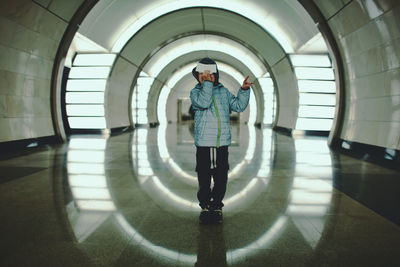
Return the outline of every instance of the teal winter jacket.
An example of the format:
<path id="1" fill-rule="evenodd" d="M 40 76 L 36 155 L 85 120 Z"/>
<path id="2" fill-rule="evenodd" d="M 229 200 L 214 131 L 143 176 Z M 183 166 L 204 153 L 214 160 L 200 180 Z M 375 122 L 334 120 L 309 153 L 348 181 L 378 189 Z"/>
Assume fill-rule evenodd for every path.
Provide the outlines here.
<path id="1" fill-rule="evenodd" d="M 231 142 L 230 115 L 230 111 L 240 112 L 244 111 L 248 104 L 250 95 L 250 89 L 246 90 L 240 88 L 237 97 L 232 94 L 220 82 L 216 85 L 209 81 L 205 81 L 201 84 L 197 84 L 191 91 L 190 96 L 193 109 L 195 113 L 194 120 L 195 145 L 202 147 L 212 147 L 229 146 Z"/>

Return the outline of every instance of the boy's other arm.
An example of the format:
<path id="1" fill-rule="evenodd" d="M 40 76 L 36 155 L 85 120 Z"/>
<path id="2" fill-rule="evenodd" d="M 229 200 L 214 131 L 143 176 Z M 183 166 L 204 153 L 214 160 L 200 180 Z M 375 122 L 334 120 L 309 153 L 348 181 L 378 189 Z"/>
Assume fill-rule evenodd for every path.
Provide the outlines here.
<path id="1" fill-rule="evenodd" d="M 238 94 L 236 98 L 232 93 L 231 94 L 228 90 L 229 98 L 230 109 L 236 112 L 241 112 L 245 110 L 248 104 L 250 96 L 250 90 L 243 90 L 241 87 L 238 92 Z"/>
<path id="2" fill-rule="evenodd" d="M 255 82 L 250 82 L 248 81 L 249 77 L 248 75 L 243 82 L 243 83 L 238 93 L 238 96 L 236 97 L 232 94 L 229 91 L 230 99 L 230 106 L 231 110 L 238 112 L 241 112 L 245 110 L 248 104 L 250 95 L 250 88 L 254 83 Z"/>

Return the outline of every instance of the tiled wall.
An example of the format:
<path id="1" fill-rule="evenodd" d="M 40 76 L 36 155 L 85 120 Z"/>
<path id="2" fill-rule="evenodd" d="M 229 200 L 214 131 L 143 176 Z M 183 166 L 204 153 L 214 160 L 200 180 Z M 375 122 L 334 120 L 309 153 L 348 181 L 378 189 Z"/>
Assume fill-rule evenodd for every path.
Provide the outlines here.
<path id="1" fill-rule="evenodd" d="M 107 128 L 115 128 L 122 127 L 130 125 L 129 117 L 129 113 L 130 107 L 129 98 L 130 90 L 134 76 L 138 68 L 124 59 L 120 57 L 118 57 L 114 65 L 113 70 L 110 77 L 108 81 L 106 93 L 105 98 L 105 108 L 106 124 Z"/>
<path id="2" fill-rule="evenodd" d="M 315 0 L 324 15 L 327 19 L 336 39 L 343 58 L 345 71 L 345 100 L 346 108 L 343 129 L 340 137 L 346 140 L 395 149 L 400 149 L 400 1 L 379 0 L 371 1 L 329 1 Z"/>
<path id="3" fill-rule="evenodd" d="M 2 0 L 0 4 L 0 133 L 0 142 L 48 136 L 54 135 L 51 112 L 50 89 L 50 82 L 54 59 L 61 39 L 70 19 L 83 0 L 69 1 L 37 1 L 38 3 L 28 0 Z"/>

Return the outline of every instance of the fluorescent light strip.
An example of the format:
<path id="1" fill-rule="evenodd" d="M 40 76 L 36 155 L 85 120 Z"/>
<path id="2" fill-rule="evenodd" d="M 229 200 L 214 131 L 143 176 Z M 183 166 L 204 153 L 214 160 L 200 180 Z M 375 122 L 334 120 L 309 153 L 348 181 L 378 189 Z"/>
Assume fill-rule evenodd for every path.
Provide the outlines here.
<path id="1" fill-rule="evenodd" d="M 325 106 L 299 106 L 298 117 L 303 118 L 301 117 L 316 118 L 327 118 L 334 119 L 335 107 Z"/>
<path id="2" fill-rule="evenodd" d="M 104 105 L 74 105 L 68 104 L 70 105 L 66 105 L 66 111 L 68 116 L 104 116 Z"/>
<path id="3" fill-rule="evenodd" d="M 316 80 L 335 80 L 333 69 L 329 68 L 315 68 L 307 67 L 295 67 L 295 73 L 297 77 L 297 79 Z"/>
<path id="4" fill-rule="evenodd" d="M 106 128 L 106 124 L 105 119 L 104 117 L 68 117 L 68 121 L 71 128 L 78 129 L 104 129 Z"/>
<path id="5" fill-rule="evenodd" d="M 321 105 L 335 106 L 336 102 L 336 96 L 333 94 L 328 94 L 308 93 L 300 93 L 299 98 L 299 105 L 316 105 L 323 106 Z"/>
<path id="6" fill-rule="evenodd" d="M 111 69 L 110 67 L 72 67 L 69 74 L 69 78 L 72 79 L 107 79 Z"/>
<path id="7" fill-rule="evenodd" d="M 304 93 L 308 92 L 317 93 L 336 93 L 336 86 L 335 81 L 326 81 L 320 80 L 322 81 L 310 80 L 298 80 L 299 93 Z"/>
<path id="8" fill-rule="evenodd" d="M 328 68 L 332 66 L 330 59 L 328 55 L 311 55 L 301 54 L 298 54 L 294 55 L 290 55 L 290 58 L 293 66 L 298 67 L 328 67 Z"/>
<path id="9" fill-rule="evenodd" d="M 73 62 L 73 66 L 112 66 L 116 57 L 116 54 L 78 54 L 75 58 Z"/>
<path id="10" fill-rule="evenodd" d="M 79 79 L 75 80 L 68 80 L 67 83 L 66 90 L 69 91 L 100 91 L 104 92 L 106 87 L 106 84 L 107 80 L 103 79 L 95 79 L 97 80 L 89 79 Z"/>
<path id="11" fill-rule="evenodd" d="M 66 92 L 66 103 L 69 104 L 103 104 L 104 102 L 104 92 Z"/>

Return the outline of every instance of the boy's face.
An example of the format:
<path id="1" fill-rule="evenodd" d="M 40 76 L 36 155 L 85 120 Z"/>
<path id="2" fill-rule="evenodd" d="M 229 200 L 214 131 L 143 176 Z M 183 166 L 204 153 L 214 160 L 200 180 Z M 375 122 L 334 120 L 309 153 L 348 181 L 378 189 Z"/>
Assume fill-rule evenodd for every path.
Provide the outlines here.
<path id="1" fill-rule="evenodd" d="M 202 73 L 200 71 L 199 76 L 200 83 L 201 82 L 205 81 L 203 80 L 208 80 L 214 83 L 215 81 L 215 75 L 213 72 L 211 75 L 209 71 L 206 71 Z"/>

